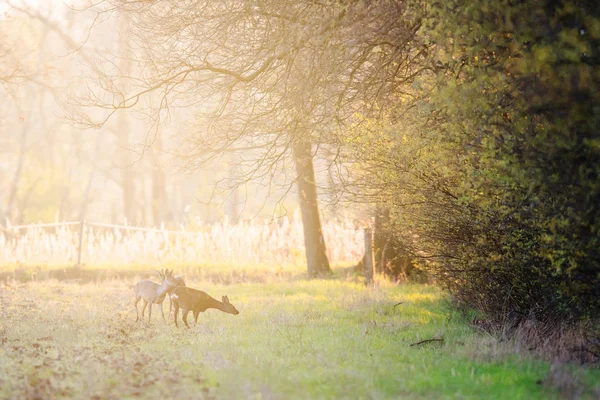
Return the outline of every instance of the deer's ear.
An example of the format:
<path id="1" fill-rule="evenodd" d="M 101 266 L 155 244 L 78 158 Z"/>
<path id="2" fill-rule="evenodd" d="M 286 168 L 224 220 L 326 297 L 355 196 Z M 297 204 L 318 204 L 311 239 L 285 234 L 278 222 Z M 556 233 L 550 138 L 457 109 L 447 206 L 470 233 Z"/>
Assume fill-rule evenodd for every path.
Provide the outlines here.
<path id="1" fill-rule="evenodd" d="M 229 301 L 227 297 L 228 296 L 222 296 L 222 302 L 225 303 L 229 303 Z"/>

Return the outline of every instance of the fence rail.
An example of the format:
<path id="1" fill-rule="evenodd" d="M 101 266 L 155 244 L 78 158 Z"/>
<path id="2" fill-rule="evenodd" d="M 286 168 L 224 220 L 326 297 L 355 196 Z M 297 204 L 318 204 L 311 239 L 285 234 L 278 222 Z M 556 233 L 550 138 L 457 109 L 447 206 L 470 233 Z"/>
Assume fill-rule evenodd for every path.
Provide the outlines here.
<path id="1" fill-rule="evenodd" d="M 7 224 L 6 231 L 11 231 L 24 229 L 28 229 L 40 227 L 56 227 L 63 226 L 80 225 L 82 221 L 75 221 L 71 222 L 65 222 L 47 223 L 43 223 L 24 225 L 17 225 L 13 226 L 9 224 Z"/>
<path id="2" fill-rule="evenodd" d="M 165 263 L 200 263 L 248 265 L 260 264 L 278 266 L 293 264 L 305 264 L 303 231 L 301 219 L 297 216 L 292 218 L 284 218 L 277 223 L 245 222 L 231 224 L 226 221 L 220 223 L 200 225 L 191 230 L 172 230 L 112 224 L 92 221 L 72 221 L 11 226 L 8 222 L 5 228 L 0 228 L 0 264 L 20 264 L 63 265 L 70 264 L 121 265 L 134 264 L 157 265 Z M 323 229 L 331 264 L 346 264 L 355 262 L 361 258 L 364 250 L 364 238 L 362 230 L 347 221 L 330 221 L 324 224 Z"/>

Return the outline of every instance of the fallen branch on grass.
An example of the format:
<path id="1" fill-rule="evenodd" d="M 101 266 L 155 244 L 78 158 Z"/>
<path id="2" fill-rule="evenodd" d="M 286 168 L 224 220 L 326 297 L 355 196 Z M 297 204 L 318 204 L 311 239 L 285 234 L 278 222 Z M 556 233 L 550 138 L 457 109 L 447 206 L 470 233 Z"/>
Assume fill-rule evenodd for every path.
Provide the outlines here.
<path id="1" fill-rule="evenodd" d="M 410 344 L 410 347 L 421 345 L 426 343 L 435 342 L 442 342 L 445 340 L 442 338 L 433 338 L 424 340 L 414 343 Z"/>
<path id="2" fill-rule="evenodd" d="M 393 306 L 395 309 L 395 307 L 404 303 L 404 301 L 402 301 L 398 303 Z"/>

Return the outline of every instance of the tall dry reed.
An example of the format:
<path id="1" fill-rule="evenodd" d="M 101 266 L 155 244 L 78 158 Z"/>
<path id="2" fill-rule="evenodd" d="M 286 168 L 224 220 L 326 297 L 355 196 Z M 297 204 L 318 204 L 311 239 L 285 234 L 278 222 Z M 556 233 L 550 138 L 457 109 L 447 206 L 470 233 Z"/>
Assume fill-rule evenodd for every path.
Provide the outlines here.
<path id="1" fill-rule="evenodd" d="M 303 230 L 300 218 L 296 216 L 269 223 L 254 221 L 232 224 L 226 221 L 213 224 L 200 224 L 190 231 L 169 231 L 160 229 L 143 231 L 90 226 L 85 226 L 82 259 L 84 263 L 90 265 L 128 265 L 133 264 L 156 265 L 168 263 L 196 263 L 279 266 L 305 264 Z M 76 263 L 79 240 L 79 226 L 33 227 L 0 233 L 0 264 L 49 265 L 67 265 Z M 348 220 L 338 221 L 325 222 L 323 228 L 329 258 L 332 265 L 350 264 L 358 261 L 363 253 L 364 243 L 362 231 Z"/>

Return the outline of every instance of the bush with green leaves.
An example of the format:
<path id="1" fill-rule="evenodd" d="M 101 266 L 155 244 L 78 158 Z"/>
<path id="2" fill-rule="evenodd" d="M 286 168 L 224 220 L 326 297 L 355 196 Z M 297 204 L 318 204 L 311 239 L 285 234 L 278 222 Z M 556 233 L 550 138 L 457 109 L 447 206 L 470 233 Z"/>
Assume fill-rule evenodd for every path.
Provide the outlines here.
<path id="1" fill-rule="evenodd" d="M 496 317 L 585 319 L 598 316 L 600 309 L 600 70 L 600 11 L 594 2 L 572 1 L 478 1 L 454 0 L 428 3 L 428 17 L 422 25 L 421 37 L 431 55 L 431 66 L 411 88 L 418 94 L 409 102 L 398 101 L 396 110 L 389 107 L 383 118 L 359 120 L 349 136 L 349 144 L 363 161 L 356 178 L 372 199 L 392 209 L 393 232 L 434 273 L 440 283 L 451 289 L 458 300 L 478 307 Z"/>

